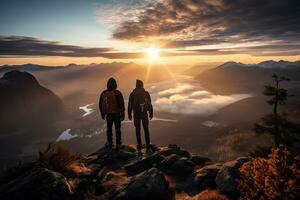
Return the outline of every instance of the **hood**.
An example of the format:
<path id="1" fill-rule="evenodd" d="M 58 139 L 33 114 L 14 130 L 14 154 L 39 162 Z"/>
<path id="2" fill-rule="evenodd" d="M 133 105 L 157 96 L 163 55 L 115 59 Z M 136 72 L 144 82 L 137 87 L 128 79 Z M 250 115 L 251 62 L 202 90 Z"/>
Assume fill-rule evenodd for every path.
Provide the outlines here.
<path id="1" fill-rule="evenodd" d="M 117 89 L 117 83 L 115 79 L 114 78 L 110 78 L 107 83 L 107 88 L 108 90 L 112 90 Z"/>
<path id="2" fill-rule="evenodd" d="M 144 85 L 142 81 L 140 80 L 136 80 L 136 87 L 143 87 Z"/>

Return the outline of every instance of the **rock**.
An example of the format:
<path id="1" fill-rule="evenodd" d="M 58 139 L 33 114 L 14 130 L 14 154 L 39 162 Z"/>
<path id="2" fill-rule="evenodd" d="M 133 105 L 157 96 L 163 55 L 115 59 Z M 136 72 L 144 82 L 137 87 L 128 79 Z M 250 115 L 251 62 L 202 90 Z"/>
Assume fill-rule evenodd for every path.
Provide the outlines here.
<path id="1" fill-rule="evenodd" d="M 170 155 L 175 154 L 182 157 L 188 157 L 188 158 L 190 157 L 190 153 L 188 151 L 184 150 L 183 150 L 179 147 L 177 145 L 171 144 L 169 145 L 167 146 L 169 147 L 164 147 L 160 149 L 160 154 L 165 156 L 169 156 Z"/>
<path id="2" fill-rule="evenodd" d="M 239 174 L 239 169 L 242 165 L 244 163 L 250 160 L 248 159 L 250 158 L 242 157 L 232 161 L 230 161 L 223 164 L 216 177 L 216 184 L 218 189 L 222 192 L 228 194 L 234 195 L 238 195 L 237 184 L 236 180 L 239 178 L 240 172 Z"/>
<path id="3" fill-rule="evenodd" d="M 185 157 L 181 157 L 175 154 L 172 154 L 166 158 L 159 164 L 159 168 L 164 172 L 171 175 L 185 175 L 191 173 L 194 169 L 194 163 L 189 160 L 189 159 Z"/>
<path id="4" fill-rule="evenodd" d="M 95 152 L 89 155 L 88 154 L 88 158 L 92 161 L 97 159 L 100 158 L 104 157 L 109 151 L 112 151 L 107 147 L 103 147 L 101 148 Z"/>
<path id="5" fill-rule="evenodd" d="M 141 174 L 136 176 L 126 187 L 124 187 L 122 191 L 112 199 L 117 200 L 142 200 L 140 199 L 147 200 L 168 200 L 172 199 L 172 196 L 167 182 L 162 172 L 155 168 L 153 168 Z"/>
<path id="6" fill-rule="evenodd" d="M 108 171 L 102 180 L 100 185 L 104 188 L 102 189 L 107 192 L 106 193 L 105 196 L 112 196 L 119 192 L 120 191 L 129 183 L 130 179 L 125 174 L 113 172 L 114 171 Z"/>
<path id="7" fill-rule="evenodd" d="M 135 159 L 137 155 L 135 154 L 137 153 L 129 152 L 124 150 L 120 150 L 116 151 L 115 150 L 111 150 L 102 155 L 102 157 L 99 156 L 98 162 L 106 166 L 108 166 L 115 169 L 120 168 L 126 164 L 132 160 L 130 159 Z"/>
<path id="8" fill-rule="evenodd" d="M 194 180 L 197 185 L 203 188 L 216 188 L 215 179 L 217 175 L 222 166 L 222 164 L 218 163 L 216 164 L 209 165 L 195 171 L 194 174 Z"/>
<path id="9" fill-rule="evenodd" d="M 197 165 L 201 165 L 203 166 L 207 164 L 207 163 L 211 163 L 212 162 L 209 158 L 205 157 L 202 157 L 197 155 L 193 155 L 191 158 L 191 161 L 195 163 Z"/>
<path id="10" fill-rule="evenodd" d="M 123 149 L 130 152 L 136 152 L 137 150 L 136 145 L 125 145 L 124 144 Z"/>
<path id="11" fill-rule="evenodd" d="M 129 164 L 124 167 L 126 171 L 129 175 L 134 175 L 144 171 L 152 168 L 156 166 L 153 166 L 160 162 L 164 159 L 164 157 L 157 153 L 155 153 L 141 160 L 134 161 L 134 162 Z"/>
<path id="12" fill-rule="evenodd" d="M 130 159 L 136 157 L 136 154 L 132 152 L 130 152 L 123 150 L 119 150 L 117 151 L 110 151 L 107 155 L 107 157 L 111 157 L 118 160 L 125 161 Z"/>
<path id="13" fill-rule="evenodd" d="M 72 192 L 71 188 L 66 179 L 62 174 L 43 168 L 34 168 L 21 175 L 5 184 L 0 185 L 0 199 L 4 200 L 7 199 L 14 199 L 23 200 L 32 199 L 55 200 L 59 200 L 68 199 Z"/>

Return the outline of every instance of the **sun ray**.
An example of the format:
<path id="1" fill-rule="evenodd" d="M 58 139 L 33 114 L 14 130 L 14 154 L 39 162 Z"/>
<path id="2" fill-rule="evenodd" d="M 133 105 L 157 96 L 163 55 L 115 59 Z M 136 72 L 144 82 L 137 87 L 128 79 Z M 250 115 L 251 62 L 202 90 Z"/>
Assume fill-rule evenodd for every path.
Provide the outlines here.
<path id="1" fill-rule="evenodd" d="M 159 55 L 160 49 L 155 47 L 154 45 L 150 47 L 146 50 L 147 52 L 148 59 L 151 61 L 154 61 L 159 59 Z"/>

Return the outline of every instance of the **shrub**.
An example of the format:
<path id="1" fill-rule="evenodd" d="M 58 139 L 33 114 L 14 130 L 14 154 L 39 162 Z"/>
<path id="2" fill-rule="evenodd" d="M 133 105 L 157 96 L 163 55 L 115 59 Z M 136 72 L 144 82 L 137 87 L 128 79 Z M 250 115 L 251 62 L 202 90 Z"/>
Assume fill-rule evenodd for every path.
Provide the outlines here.
<path id="1" fill-rule="evenodd" d="M 226 135 L 222 134 L 222 136 L 216 139 L 216 143 L 213 145 L 209 151 L 209 155 L 206 155 L 211 158 L 212 158 L 212 160 L 219 162 L 224 162 L 230 160 L 236 159 L 237 157 L 244 156 L 248 154 L 248 152 L 252 151 L 258 145 L 263 146 L 267 146 L 271 145 L 269 137 L 266 135 L 262 135 L 258 137 L 254 132 L 237 129 L 236 129 L 229 131 Z"/>
<path id="2" fill-rule="evenodd" d="M 299 157 L 294 157 L 288 152 L 287 148 L 281 145 L 278 149 L 272 149 L 272 153 L 270 154 L 268 158 L 253 158 L 248 162 L 244 163 L 240 169 L 240 177 L 238 187 L 241 193 L 241 199 L 247 200 L 251 200 L 255 199 L 262 200 L 268 199 L 269 200 L 288 200 L 296 198 L 297 193 L 300 175 L 299 172 L 300 161 Z"/>
<path id="3" fill-rule="evenodd" d="M 271 150 L 273 148 L 269 147 L 257 146 L 254 150 L 249 153 L 249 156 L 256 158 L 260 157 L 261 158 L 268 158 L 269 154 L 270 156 Z"/>
<path id="4" fill-rule="evenodd" d="M 70 166 L 73 166 L 76 162 L 76 160 L 77 156 L 71 152 L 66 148 L 60 144 L 49 144 L 47 148 L 44 152 L 40 152 L 39 155 L 39 164 L 44 167 L 58 172 L 65 172 L 70 171 Z"/>
<path id="5" fill-rule="evenodd" d="M 195 197 L 194 200 L 228 200 L 228 198 L 226 196 L 222 195 L 217 191 L 205 191 L 203 192 L 202 192 Z"/>

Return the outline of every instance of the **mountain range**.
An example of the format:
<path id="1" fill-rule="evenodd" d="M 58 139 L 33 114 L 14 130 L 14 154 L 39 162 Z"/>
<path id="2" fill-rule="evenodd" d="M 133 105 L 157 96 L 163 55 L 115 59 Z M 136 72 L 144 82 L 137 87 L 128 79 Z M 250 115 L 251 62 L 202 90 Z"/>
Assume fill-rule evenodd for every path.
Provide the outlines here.
<path id="1" fill-rule="evenodd" d="M 175 143 L 193 152 L 202 153 L 217 161 L 221 161 L 241 155 L 260 142 L 265 143 L 267 139 L 248 134 L 254 123 L 271 110 L 262 93 L 265 84 L 272 84 L 272 74 L 276 73 L 289 77 L 291 81 L 282 85 L 294 95 L 281 110 L 290 109 L 296 112 L 300 104 L 299 95 L 300 88 L 299 77 L 299 69 L 295 63 L 268 61 L 267 63 L 277 64 L 294 67 L 267 68 L 257 64 L 252 66 L 240 63 L 230 62 L 203 70 L 203 65 L 198 65 L 185 71 L 186 72 L 178 75 L 189 75 L 193 82 L 180 82 L 180 79 L 175 80 L 173 74 L 164 68 L 156 67 L 151 68 L 149 76 L 147 67 L 133 63 L 108 63 L 84 65 L 71 64 L 66 66 L 41 66 L 32 64 L 26 65 L 1 67 L 2 73 L 13 70 L 26 71 L 34 76 L 32 83 L 38 81 L 38 85 L 49 91 L 61 100 L 64 106 L 64 117 L 56 123 L 40 123 L 47 115 L 51 116 L 52 111 L 61 109 L 52 109 L 48 111 L 38 112 L 41 116 L 29 124 L 40 126 L 34 130 L 30 127 L 21 128 L 25 126 L 14 125 L 20 129 L 0 136 L 1 144 L 14 144 L 17 148 L 11 148 L 11 145 L 1 145 L 0 157 L 3 164 L 12 159 L 14 154 L 20 156 L 22 161 L 24 156 L 33 155 L 39 149 L 43 147 L 49 142 L 54 141 L 65 131 L 70 129 L 69 134 L 79 136 L 69 140 L 60 142 L 77 152 L 88 153 L 94 151 L 104 144 L 106 139 L 103 133 L 105 122 L 100 119 L 97 106 L 100 92 L 105 89 L 107 79 L 112 76 L 117 79 L 119 88 L 123 93 L 125 100 L 134 87 L 136 78 L 144 80 L 148 77 L 147 88 L 151 93 L 154 104 L 157 98 L 172 100 L 168 95 L 159 97 L 159 91 L 163 90 L 171 92 L 170 96 L 185 97 L 195 91 L 202 92 L 202 97 L 192 97 L 185 102 L 179 104 L 178 100 L 164 106 L 165 110 L 158 110 L 157 107 L 162 105 L 155 105 L 155 117 L 165 120 L 155 120 L 151 122 L 151 139 L 155 144 L 160 145 Z M 213 105 L 215 100 L 220 101 L 224 99 L 230 99 L 232 94 L 250 94 L 251 97 L 232 103 L 218 110 L 214 113 L 207 115 L 176 113 L 169 112 L 171 108 L 178 106 L 179 110 L 185 108 L 186 104 L 197 102 L 204 98 L 211 98 Z M 122 126 L 124 143 L 135 143 L 135 138 L 133 126 L 127 119 Z M 239 138 L 238 143 L 242 143 L 250 137 L 252 142 L 239 149 L 229 149 L 237 144 L 229 141 L 232 130 L 236 130 Z M 79 108 L 88 105 L 96 112 L 82 118 L 83 111 Z M 201 102 L 201 105 L 188 105 L 190 109 L 205 109 L 209 107 Z M 226 146 L 226 151 L 220 148 L 219 141 Z M 210 128 L 205 124 L 216 124 Z M 239 132 L 247 132 L 243 136 Z M 12 126 L 16 122 L 11 120 Z M 27 75 L 27 72 L 19 72 Z M 220 154 L 220 150 L 226 153 Z M 29 111 L 26 117 L 30 116 Z M 168 80 L 170 84 L 165 84 Z M 13 90 L 18 95 L 17 90 Z M 221 157 L 226 154 L 226 158 Z M 29 95 L 30 99 L 34 97 Z"/>
<path id="2" fill-rule="evenodd" d="M 228 62 L 221 65 L 212 69 L 207 70 L 194 76 L 203 86 L 215 92 L 222 94 L 227 94 L 239 92 L 240 93 L 261 93 L 261 89 L 264 85 L 268 84 L 272 84 L 272 75 L 277 74 L 280 76 L 284 76 L 292 80 L 291 82 L 286 84 L 289 89 L 293 92 L 298 93 L 300 77 L 300 61 L 293 62 L 283 61 L 276 62 L 274 61 L 266 61 L 256 64 L 246 64 L 234 62 Z"/>

